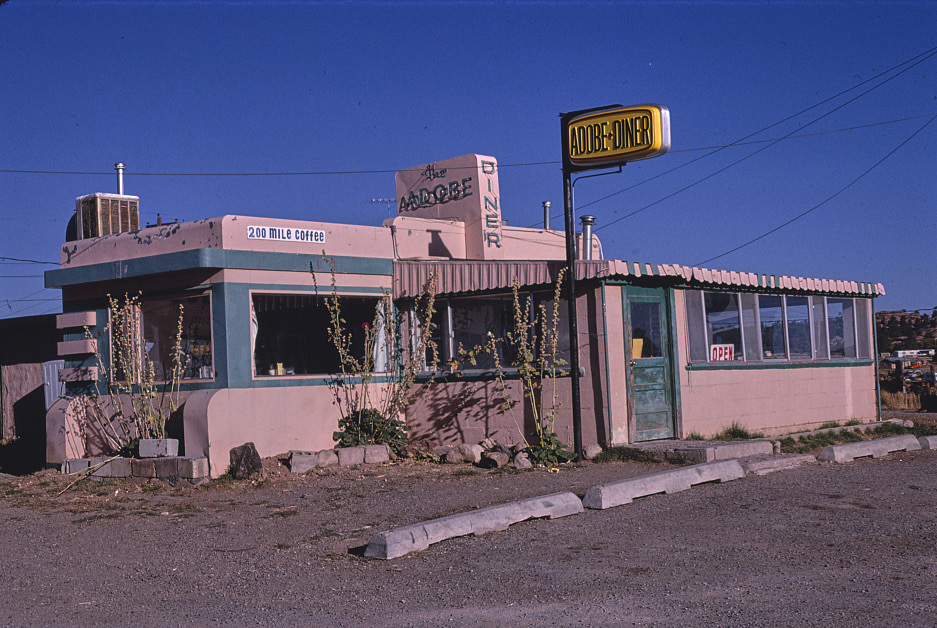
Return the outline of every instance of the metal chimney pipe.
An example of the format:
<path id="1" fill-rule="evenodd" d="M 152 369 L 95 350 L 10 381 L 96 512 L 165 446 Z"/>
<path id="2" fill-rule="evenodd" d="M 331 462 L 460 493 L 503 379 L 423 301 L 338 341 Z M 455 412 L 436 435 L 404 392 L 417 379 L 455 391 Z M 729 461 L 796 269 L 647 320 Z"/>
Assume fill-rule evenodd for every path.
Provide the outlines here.
<path id="1" fill-rule="evenodd" d="M 124 195 L 124 191 L 123 172 L 125 168 L 125 163 L 119 162 L 114 164 L 114 167 L 117 172 L 118 192 L 119 195 Z"/>
<path id="2" fill-rule="evenodd" d="M 550 222 L 550 215 L 551 201 L 543 201 L 542 203 L 544 214 L 544 229 L 547 230 L 551 229 Z"/>
<path id="3" fill-rule="evenodd" d="M 595 223 L 595 216 L 591 215 L 585 215 L 581 217 L 582 231 L 582 244 L 581 259 L 586 260 L 592 260 L 592 228 Z"/>

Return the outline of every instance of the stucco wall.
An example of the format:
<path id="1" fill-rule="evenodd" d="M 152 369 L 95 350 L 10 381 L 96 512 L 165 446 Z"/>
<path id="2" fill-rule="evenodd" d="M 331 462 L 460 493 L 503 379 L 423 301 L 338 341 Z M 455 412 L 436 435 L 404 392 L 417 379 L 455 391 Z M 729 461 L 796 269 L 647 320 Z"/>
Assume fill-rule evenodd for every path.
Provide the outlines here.
<path id="1" fill-rule="evenodd" d="M 197 391 L 188 398 L 184 408 L 184 436 L 186 456 L 205 456 L 209 458 L 211 477 L 217 477 L 225 472 L 230 462 L 230 449 L 252 441 L 261 457 L 273 456 L 293 450 L 317 451 L 334 447 L 333 433 L 337 430 L 341 413 L 328 386 L 295 386 L 297 387 L 237 388 Z"/>
<path id="2" fill-rule="evenodd" d="M 684 292 L 677 289 L 675 293 L 676 326 L 678 346 L 677 370 L 680 381 L 680 403 L 682 411 L 682 425 L 678 427 L 682 437 L 694 432 L 705 437 L 720 431 L 735 422 L 748 429 L 774 435 L 792 432 L 798 429 L 816 426 L 827 421 L 872 420 L 877 417 L 877 399 L 874 365 L 862 366 L 831 365 L 827 366 L 800 366 L 790 365 L 786 368 L 757 368 L 694 370 L 687 369 L 688 341 Z"/>

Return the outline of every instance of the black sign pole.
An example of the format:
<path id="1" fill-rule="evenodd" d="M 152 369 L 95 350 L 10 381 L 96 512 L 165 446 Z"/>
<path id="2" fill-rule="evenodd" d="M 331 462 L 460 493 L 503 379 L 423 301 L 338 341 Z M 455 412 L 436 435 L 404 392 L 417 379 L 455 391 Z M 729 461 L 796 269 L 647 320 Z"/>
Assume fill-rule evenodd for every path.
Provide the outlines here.
<path id="1" fill-rule="evenodd" d="M 569 338 L 570 342 L 570 363 L 574 448 L 577 463 L 583 459 L 582 426 L 580 384 L 579 343 L 574 263 L 575 259 L 575 240 L 576 236 L 574 220 L 573 191 L 571 178 L 572 174 L 568 158 L 569 152 L 569 140 L 567 131 L 569 120 L 580 112 L 561 114 L 561 129 L 563 153 L 563 175 L 566 254 L 566 270 Z"/>

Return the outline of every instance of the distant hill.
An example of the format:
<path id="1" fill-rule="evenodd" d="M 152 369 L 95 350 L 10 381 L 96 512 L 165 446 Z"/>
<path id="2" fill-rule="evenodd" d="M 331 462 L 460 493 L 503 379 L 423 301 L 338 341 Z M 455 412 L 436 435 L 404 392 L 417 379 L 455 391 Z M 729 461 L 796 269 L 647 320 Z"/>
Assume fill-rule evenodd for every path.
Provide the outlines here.
<path id="1" fill-rule="evenodd" d="M 893 352 L 899 350 L 924 349 L 937 349 L 937 315 L 930 315 L 926 313 L 899 311 L 882 311 L 876 313 L 878 347 L 879 353 Z"/>

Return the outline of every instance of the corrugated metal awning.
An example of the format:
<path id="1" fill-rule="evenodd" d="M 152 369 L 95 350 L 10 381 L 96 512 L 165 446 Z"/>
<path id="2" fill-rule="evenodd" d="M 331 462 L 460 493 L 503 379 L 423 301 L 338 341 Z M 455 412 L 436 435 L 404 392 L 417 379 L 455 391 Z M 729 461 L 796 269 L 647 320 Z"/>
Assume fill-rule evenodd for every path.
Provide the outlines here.
<path id="1" fill-rule="evenodd" d="M 654 277 L 669 278 L 668 282 L 690 287 L 731 289 L 736 288 L 821 294 L 877 296 L 886 294 L 883 285 L 878 283 L 807 278 L 707 269 L 670 264 L 653 264 L 614 260 L 575 261 L 576 281 L 607 278 L 627 279 L 631 278 Z M 432 276 L 436 275 L 436 294 L 451 294 L 510 290 L 516 278 L 520 286 L 548 285 L 554 283 L 565 261 L 541 261 L 411 260 L 401 261 L 394 261 L 394 298 L 411 298 L 421 294 Z"/>

